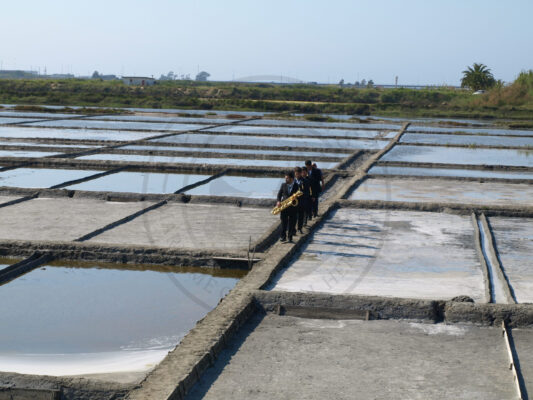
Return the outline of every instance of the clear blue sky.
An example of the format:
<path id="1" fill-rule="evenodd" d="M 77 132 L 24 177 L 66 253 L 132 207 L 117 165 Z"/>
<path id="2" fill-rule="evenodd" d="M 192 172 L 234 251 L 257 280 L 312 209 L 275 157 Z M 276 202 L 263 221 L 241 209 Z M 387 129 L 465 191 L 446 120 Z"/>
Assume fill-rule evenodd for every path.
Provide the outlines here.
<path id="1" fill-rule="evenodd" d="M 490 67 L 497 78 L 510 82 L 522 69 L 533 69 L 533 0 L 498 1 L 488 0 L 388 0 L 357 1 L 273 0 L 265 1 L 243 0 L 205 0 L 189 1 L 167 0 L 94 0 L 90 1 L 54 0 L 29 1 L 3 1 L 0 10 L 0 62 L 4 69 L 26 69 L 46 66 L 48 73 L 61 71 L 85 75 L 93 72 L 158 76 L 169 71 L 195 75 L 198 67 L 211 73 L 211 79 L 221 80 L 258 75 L 287 75 L 307 81 L 336 82 L 343 78 L 348 82 L 371 78 L 377 83 L 393 83 L 396 75 L 403 84 L 458 84 L 463 69 L 474 62 L 482 62 Z"/>

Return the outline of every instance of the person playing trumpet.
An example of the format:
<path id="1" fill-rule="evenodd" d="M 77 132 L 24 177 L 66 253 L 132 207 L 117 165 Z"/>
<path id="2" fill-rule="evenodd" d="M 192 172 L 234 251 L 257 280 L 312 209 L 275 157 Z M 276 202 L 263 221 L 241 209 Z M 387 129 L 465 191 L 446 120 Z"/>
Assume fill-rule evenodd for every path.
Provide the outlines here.
<path id="1" fill-rule="evenodd" d="M 292 242 L 292 239 L 296 232 L 297 212 L 298 211 L 297 207 L 291 206 L 281 211 L 280 215 L 282 228 L 281 230 L 280 241 L 284 243 L 287 239 L 287 233 L 289 242 Z M 280 207 L 282 201 L 287 199 L 298 192 L 299 188 L 295 181 L 294 171 L 288 171 L 285 175 L 285 182 L 281 184 L 277 197 L 277 203 L 276 207 Z"/>

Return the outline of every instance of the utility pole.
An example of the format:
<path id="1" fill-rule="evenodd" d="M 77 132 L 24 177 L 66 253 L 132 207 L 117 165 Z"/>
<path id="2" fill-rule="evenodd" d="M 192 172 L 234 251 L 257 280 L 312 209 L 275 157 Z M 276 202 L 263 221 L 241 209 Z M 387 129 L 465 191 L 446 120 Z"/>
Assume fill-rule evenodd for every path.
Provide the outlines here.
<path id="1" fill-rule="evenodd" d="M 397 89 L 398 83 L 398 76 L 396 76 L 395 79 L 395 86 Z"/>

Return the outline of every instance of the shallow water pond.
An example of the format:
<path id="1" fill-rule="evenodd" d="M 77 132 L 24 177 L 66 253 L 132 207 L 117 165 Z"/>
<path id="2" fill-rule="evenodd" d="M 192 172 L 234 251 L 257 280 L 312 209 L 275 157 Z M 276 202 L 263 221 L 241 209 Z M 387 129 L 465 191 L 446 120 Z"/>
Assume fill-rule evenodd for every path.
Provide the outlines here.
<path id="1" fill-rule="evenodd" d="M 303 164 L 304 159 L 298 160 L 279 160 L 247 159 L 221 158 L 180 157 L 167 156 L 149 155 L 114 154 L 95 154 L 78 157 L 78 159 L 95 160 L 133 161 L 138 162 L 182 163 L 197 164 L 231 165 L 240 166 L 255 166 L 292 167 Z M 320 168 L 332 168 L 339 162 L 320 162 Z"/>
<path id="2" fill-rule="evenodd" d="M 50 156 L 56 154 L 61 154 L 63 153 L 53 152 L 41 152 L 37 151 L 15 150 L 0 150 L 0 157 L 27 157 L 36 158 Z"/>
<path id="3" fill-rule="evenodd" d="M 504 172 L 485 170 L 463 169 L 439 168 L 398 167 L 388 166 L 378 166 L 380 165 L 372 167 L 369 171 L 369 175 L 394 175 L 417 176 L 439 176 L 462 177 L 487 178 L 514 179 L 533 179 L 533 173 L 517 172 Z"/>
<path id="4" fill-rule="evenodd" d="M 66 375 L 147 370 L 156 365 L 206 313 L 215 307 L 220 299 L 231 290 L 243 274 L 238 271 L 204 270 L 196 268 L 150 267 L 146 266 L 60 263 L 37 269 L 2 286 L 0 293 L 0 303 L 4 307 L 0 317 L 0 371 L 37 374 Z"/>
<path id="5" fill-rule="evenodd" d="M 114 121 L 103 121 L 83 119 L 81 120 L 56 120 L 26 124 L 30 126 L 59 127 L 70 128 L 82 128 L 89 129 L 94 128 L 114 130 L 143 130 L 166 131 L 183 131 L 200 129 L 209 126 L 209 124 L 204 125 L 196 124 L 184 124 L 170 123 L 166 124 L 154 123 L 132 122 Z"/>
<path id="6" fill-rule="evenodd" d="M 386 201 L 447 203 L 515 206 L 530 206 L 533 195 L 533 186 L 528 184 L 516 183 L 456 181 L 433 179 L 418 179 L 414 178 L 404 179 L 380 178 L 371 178 L 366 180 L 350 195 L 349 199 L 362 200 L 377 200 Z"/>
<path id="7" fill-rule="evenodd" d="M 0 173 L 0 186 L 4 186 L 26 188 L 47 188 L 69 181 L 86 177 L 103 171 L 85 170 L 53 169 L 42 169 L 18 168 L 13 170 L 5 171 Z"/>
<path id="8" fill-rule="evenodd" d="M 268 135 L 279 135 L 316 137 L 327 136 L 336 136 L 362 138 L 368 138 L 372 139 L 379 135 L 385 135 L 386 133 L 379 130 L 357 130 L 337 129 L 315 128 L 304 128 L 296 127 L 292 128 L 280 127 L 250 126 L 240 125 L 233 125 L 229 126 L 225 126 L 209 129 L 209 131 L 216 132 L 242 133 L 240 132 Z"/>
<path id="9" fill-rule="evenodd" d="M 173 151 L 188 152 L 193 153 L 198 152 L 215 153 L 250 154 L 267 154 L 280 155 L 295 156 L 304 158 L 323 157 L 321 156 L 332 157 L 338 157 L 340 159 L 347 157 L 351 153 L 314 152 L 302 152 L 279 150 L 266 150 L 246 149 L 224 148 L 189 147 L 166 146 L 134 145 L 129 145 L 120 148 L 122 149 L 133 150 Z"/>
<path id="10" fill-rule="evenodd" d="M 214 118 L 175 117 L 135 115 L 115 115 L 113 116 L 97 116 L 86 118 L 90 120 L 111 121 L 124 121 L 128 122 L 135 121 L 140 122 L 169 123 L 202 124 L 220 124 L 236 122 L 239 120 Z"/>
<path id="11" fill-rule="evenodd" d="M 491 165 L 522 166 L 533 167 L 533 150 L 503 149 L 476 149 L 427 146 L 415 146 L 403 145 L 401 146 L 396 146 L 380 160 L 385 161 L 407 162 L 418 163 L 437 163 L 450 164 L 473 165 Z"/>
<path id="12" fill-rule="evenodd" d="M 140 193 L 151 193 L 166 194 L 173 193 L 182 188 L 210 177 L 209 175 L 177 174 L 142 172 L 120 172 L 108 175 L 99 178 L 70 186 L 66 189 L 76 190 L 95 191 L 123 192 Z"/>
<path id="13" fill-rule="evenodd" d="M 284 180 L 282 176 L 278 178 L 264 177 L 223 176 L 188 191 L 185 193 L 192 195 L 230 196 L 252 198 L 270 198 L 275 199 L 281 184 Z"/>
<path id="14" fill-rule="evenodd" d="M 276 137 L 271 138 L 256 136 L 222 135 L 192 134 L 183 134 L 175 136 L 157 139 L 152 140 L 155 142 L 168 143 L 173 143 L 204 144 L 208 144 L 215 145 L 219 144 L 230 145 L 247 145 L 279 147 L 301 147 L 323 149 L 334 148 L 339 149 L 361 149 L 378 150 L 384 148 L 388 142 L 379 140 L 359 140 L 341 139 L 319 138 L 290 138 Z"/>
<path id="15" fill-rule="evenodd" d="M 303 121 L 301 120 L 285 120 L 263 119 L 255 120 L 245 121 L 240 124 L 245 125 L 261 125 L 274 126 L 278 125 L 291 126 L 323 127 L 325 128 L 329 127 L 353 129 L 376 129 L 399 130 L 402 125 L 377 123 L 364 123 L 332 122 Z"/>
<path id="16" fill-rule="evenodd" d="M 0 141 L 0 145 L 5 146 L 23 146 L 46 147 L 53 147 L 76 148 L 88 148 L 97 147 L 92 145 L 74 144 L 64 144 L 48 143 L 26 142 L 3 141 Z"/>
<path id="17" fill-rule="evenodd" d="M 492 136 L 466 135 L 431 134 L 429 133 L 422 134 L 408 133 L 403 135 L 400 141 L 402 143 L 418 143 L 425 144 L 448 145 L 465 145 L 503 147 L 524 147 L 528 146 L 533 147 L 533 137 L 514 137 Z"/>
<path id="18" fill-rule="evenodd" d="M 86 140 L 119 141 L 126 141 L 143 139 L 158 135 L 157 133 L 126 131 L 84 130 L 86 129 L 60 129 L 38 128 L 6 127 L 0 127 L 0 138 L 15 138 L 68 139 Z"/>
<path id="19" fill-rule="evenodd" d="M 533 131 L 529 130 L 508 129 L 488 128 L 475 128 L 453 127 L 447 127 L 431 126 L 423 125 L 413 124 L 408 127 L 408 132 L 445 132 L 443 133 L 452 132 L 461 132 L 469 134 L 478 135 L 498 135 L 527 136 L 533 136 Z"/>

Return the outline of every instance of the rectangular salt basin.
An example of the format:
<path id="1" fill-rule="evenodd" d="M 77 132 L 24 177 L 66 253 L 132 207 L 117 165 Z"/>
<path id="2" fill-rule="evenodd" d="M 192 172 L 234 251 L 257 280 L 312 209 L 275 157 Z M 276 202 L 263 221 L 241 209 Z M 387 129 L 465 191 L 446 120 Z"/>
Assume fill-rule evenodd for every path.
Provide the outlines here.
<path id="1" fill-rule="evenodd" d="M 0 117 L 0 125 L 6 124 L 10 124 L 26 122 L 33 122 L 38 120 L 36 119 L 16 118 L 4 118 Z"/>
<path id="2" fill-rule="evenodd" d="M 314 128 L 286 128 L 255 126 L 232 125 L 213 128 L 208 130 L 212 132 L 248 133 L 268 135 L 283 135 L 294 136 L 294 135 L 310 137 L 333 136 L 369 138 L 372 139 L 379 137 L 387 133 L 377 130 L 354 130 L 336 129 Z"/>
<path id="3" fill-rule="evenodd" d="M 143 108 L 126 108 L 124 109 L 135 112 L 160 113 L 180 113 L 197 114 L 206 115 L 207 113 L 211 114 L 222 115 L 235 114 L 247 116 L 261 116 L 271 114 L 270 112 L 245 111 L 223 110 L 208 110 L 186 109 L 165 109 Z"/>
<path id="4" fill-rule="evenodd" d="M 135 162 L 170 163 L 203 164 L 225 165 L 246 166 L 281 167 L 294 167 L 300 165 L 305 161 L 303 158 L 299 161 L 251 159 L 216 158 L 182 157 L 167 156 L 147 155 L 115 154 L 95 154 L 78 157 L 78 159 L 95 160 L 133 161 Z M 320 162 L 320 167 L 326 169 L 335 167 L 339 162 Z"/>
<path id="5" fill-rule="evenodd" d="M 208 368 L 186 396 L 185 400 L 248 400 L 297 399 L 316 400 L 320 399 L 349 400 L 385 399 L 398 400 L 509 400 L 517 398 L 512 371 L 500 366 L 509 364 L 499 327 L 481 327 L 471 324 L 421 323 L 404 320 L 346 320 L 314 319 L 268 313 L 264 315 L 255 315 L 229 340 L 212 367 Z M 519 337 L 526 339 L 524 349 L 527 355 L 528 366 L 532 365 L 532 336 L 530 328 Z"/>
<path id="6" fill-rule="evenodd" d="M 91 120 L 112 121 L 124 121 L 129 122 L 133 121 L 140 122 L 167 123 L 205 124 L 224 124 L 238 122 L 239 120 L 215 118 L 202 118 L 180 117 L 149 116 L 141 115 L 115 115 L 113 116 L 95 116 L 87 118 Z"/>
<path id="7" fill-rule="evenodd" d="M 142 172 L 119 172 L 96 179 L 66 187 L 70 190 L 97 191 L 145 193 L 157 193 L 166 194 L 173 193 L 186 186 L 209 178 L 211 175 L 198 175 Z"/>
<path id="8" fill-rule="evenodd" d="M 508 129 L 488 128 L 475 128 L 453 127 L 446 127 L 430 126 L 413 124 L 408 127 L 408 132 L 440 132 L 445 133 L 458 132 L 470 134 L 475 135 L 499 135 L 504 136 L 508 135 L 515 136 L 533 136 L 533 131 L 529 130 Z"/>
<path id="9" fill-rule="evenodd" d="M 0 150 L 0 157 L 26 157 L 37 158 L 49 156 L 54 155 L 62 154 L 63 153 L 53 152 L 41 152 L 37 151 L 15 150 Z"/>
<path id="10" fill-rule="evenodd" d="M 167 151 L 193 152 L 221 153 L 244 154 L 267 154 L 280 155 L 295 156 L 304 158 L 323 157 L 338 157 L 339 160 L 350 155 L 351 153 L 316 152 L 303 152 L 279 150 L 266 150 L 246 149 L 224 148 L 191 147 L 164 146 L 129 145 L 120 148 L 127 150 L 144 150 Z"/>
<path id="11" fill-rule="evenodd" d="M 477 149 L 429 146 L 416 146 L 403 145 L 396 146 L 383 157 L 381 161 L 403 162 L 416 163 L 436 163 L 447 164 L 470 165 L 496 165 L 533 167 L 533 150 L 489 149 Z"/>
<path id="12" fill-rule="evenodd" d="M 101 121 L 84 119 L 82 120 L 56 120 L 26 124 L 32 126 L 75 128 L 80 128 L 89 129 L 94 128 L 114 130 L 142 130 L 165 131 L 184 131 L 201 129 L 209 126 L 209 124 L 204 125 L 196 124 L 179 124 L 173 123 L 165 124 L 153 123 L 133 122 L 111 121 Z"/>
<path id="13" fill-rule="evenodd" d="M 0 111 L 0 117 L 18 117 L 25 120 L 34 119 L 53 119 L 72 118 L 81 116 L 81 114 L 59 113 L 32 112 L 14 111 Z"/>
<path id="14" fill-rule="evenodd" d="M 489 223 L 492 229 L 495 240 L 495 246 L 504 271 L 510 282 L 511 287 L 516 299 L 520 303 L 533 303 L 533 271 L 531 267 L 531 263 L 533 251 L 533 219 L 527 218 L 489 217 Z"/>
<path id="15" fill-rule="evenodd" d="M 174 202 L 169 203 L 128 222 L 103 233 L 89 240 L 92 243 L 124 244 L 129 245 L 145 245 L 170 248 L 226 250 L 236 251 L 248 249 L 250 236 L 253 244 L 258 240 L 275 224 L 279 223 L 279 217 L 271 215 L 269 208 L 240 207 L 226 204 L 186 204 Z"/>
<path id="16" fill-rule="evenodd" d="M 39 197 L 31 200 L 0 208 L 0 239 L 15 240 L 56 241 L 72 241 L 114 222 L 131 215 L 153 204 L 153 202 L 109 202 L 95 199 L 62 197 L 54 198 Z"/>
<path id="17" fill-rule="evenodd" d="M 47 188 L 69 181 L 83 178 L 103 171 L 85 170 L 55 169 L 42 169 L 18 168 L 0 173 L 0 187 L 4 186 L 26 188 Z"/>
<path id="18" fill-rule="evenodd" d="M 357 200 L 372 200 L 406 202 L 471 204 L 508 206 L 532 206 L 533 185 L 513 183 L 486 182 L 459 181 L 407 178 L 403 179 L 371 178 L 366 180 L 350 195 L 350 199 Z"/>
<path id="19" fill-rule="evenodd" d="M 355 209 L 338 209 L 312 237 L 303 250 L 276 279 L 269 289 L 293 292 L 322 292 L 338 294 L 351 294 L 447 300 L 460 295 L 468 295 L 477 301 L 485 301 L 483 273 L 474 245 L 475 241 L 474 229 L 470 217 L 437 213 Z"/>
<path id="20" fill-rule="evenodd" d="M 400 141 L 402 143 L 418 143 L 425 144 L 448 145 L 473 145 L 499 147 L 533 147 L 533 137 L 508 137 L 496 136 L 462 135 L 435 134 L 425 133 L 420 134 L 414 133 L 408 133 L 403 135 Z"/>
<path id="21" fill-rule="evenodd" d="M 281 184 L 284 180 L 283 177 L 278 178 L 258 177 L 228 176 L 222 176 L 207 183 L 192 189 L 185 193 L 192 195 L 227 196 L 253 198 L 266 198 L 275 199 Z"/>
<path id="22" fill-rule="evenodd" d="M 243 273 L 210 269 L 146 266 L 138 265 L 57 263 L 39 268 L 4 285 L 0 291 L 0 303 L 4 307 L 0 317 L 0 371 L 57 376 L 149 370 L 162 360 L 181 340 L 199 319 L 203 318 L 236 283 Z"/>
<path id="23" fill-rule="evenodd" d="M 285 138 L 281 137 L 269 138 L 257 136 L 221 135 L 193 134 L 183 134 L 175 136 L 162 138 L 152 140 L 155 142 L 167 143 L 208 144 L 215 145 L 219 144 L 230 145 L 245 145 L 260 146 L 283 147 L 301 147 L 323 149 L 333 148 L 350 149 L 359 149 L 378 150 L 384 148 L 388 142 L 380 140 L 361 140 L 314 138 Z"/>
<path id="24" fill-rule="evenodd" d="M 76 148 L 90 148 L 97 147 L 93 145 L 73 144 L 68 144 L 48 143 L 26 142 L 3 141 L 0 141 L 0 145 L 5 146 L 22 146 L 45 147 L 53 147 Z"/>
<path id="25" fill-rule="evenodd" d="M 143 139 L 159 135 L 157 133 L 126 131 L 113 131 L 93 130 L 71 129 L 28 128 L 16 127 L 0 127 L 0 138 L 22 138 L 65 139 L 83 140 L 120 141 L 127 141 Z"/>
<path id="26" fill-rule="evenodd" d="M 244 121 L 240 124 L 245 125 L 284 126 L 292 126 L 299 127 L 303 126 L 314 127 L 321 127 L 328 128 L 326 127 L 355 129 L 376 129 L 399 130 L 402 125 L 375 123 L 364 123 L 332 122 L 305 121 L 299 120 L 284 120 L 262 119 L 257 120 Z"/>
<path id="27" fill-rule="evenodd" d="M 369 171 L 369 175 L 392 175 L 415 176 L 432 176 L 455 177 L 491 178 L 510 179 L 533 179 L 533 173 L 519 172 L 512 171 L 506 172 L 502 172 L 486 170 L 462 169 L 440 168 L 399 167 L 389 166 L 378 166 L 380 165 L 372 167 Z"/>

